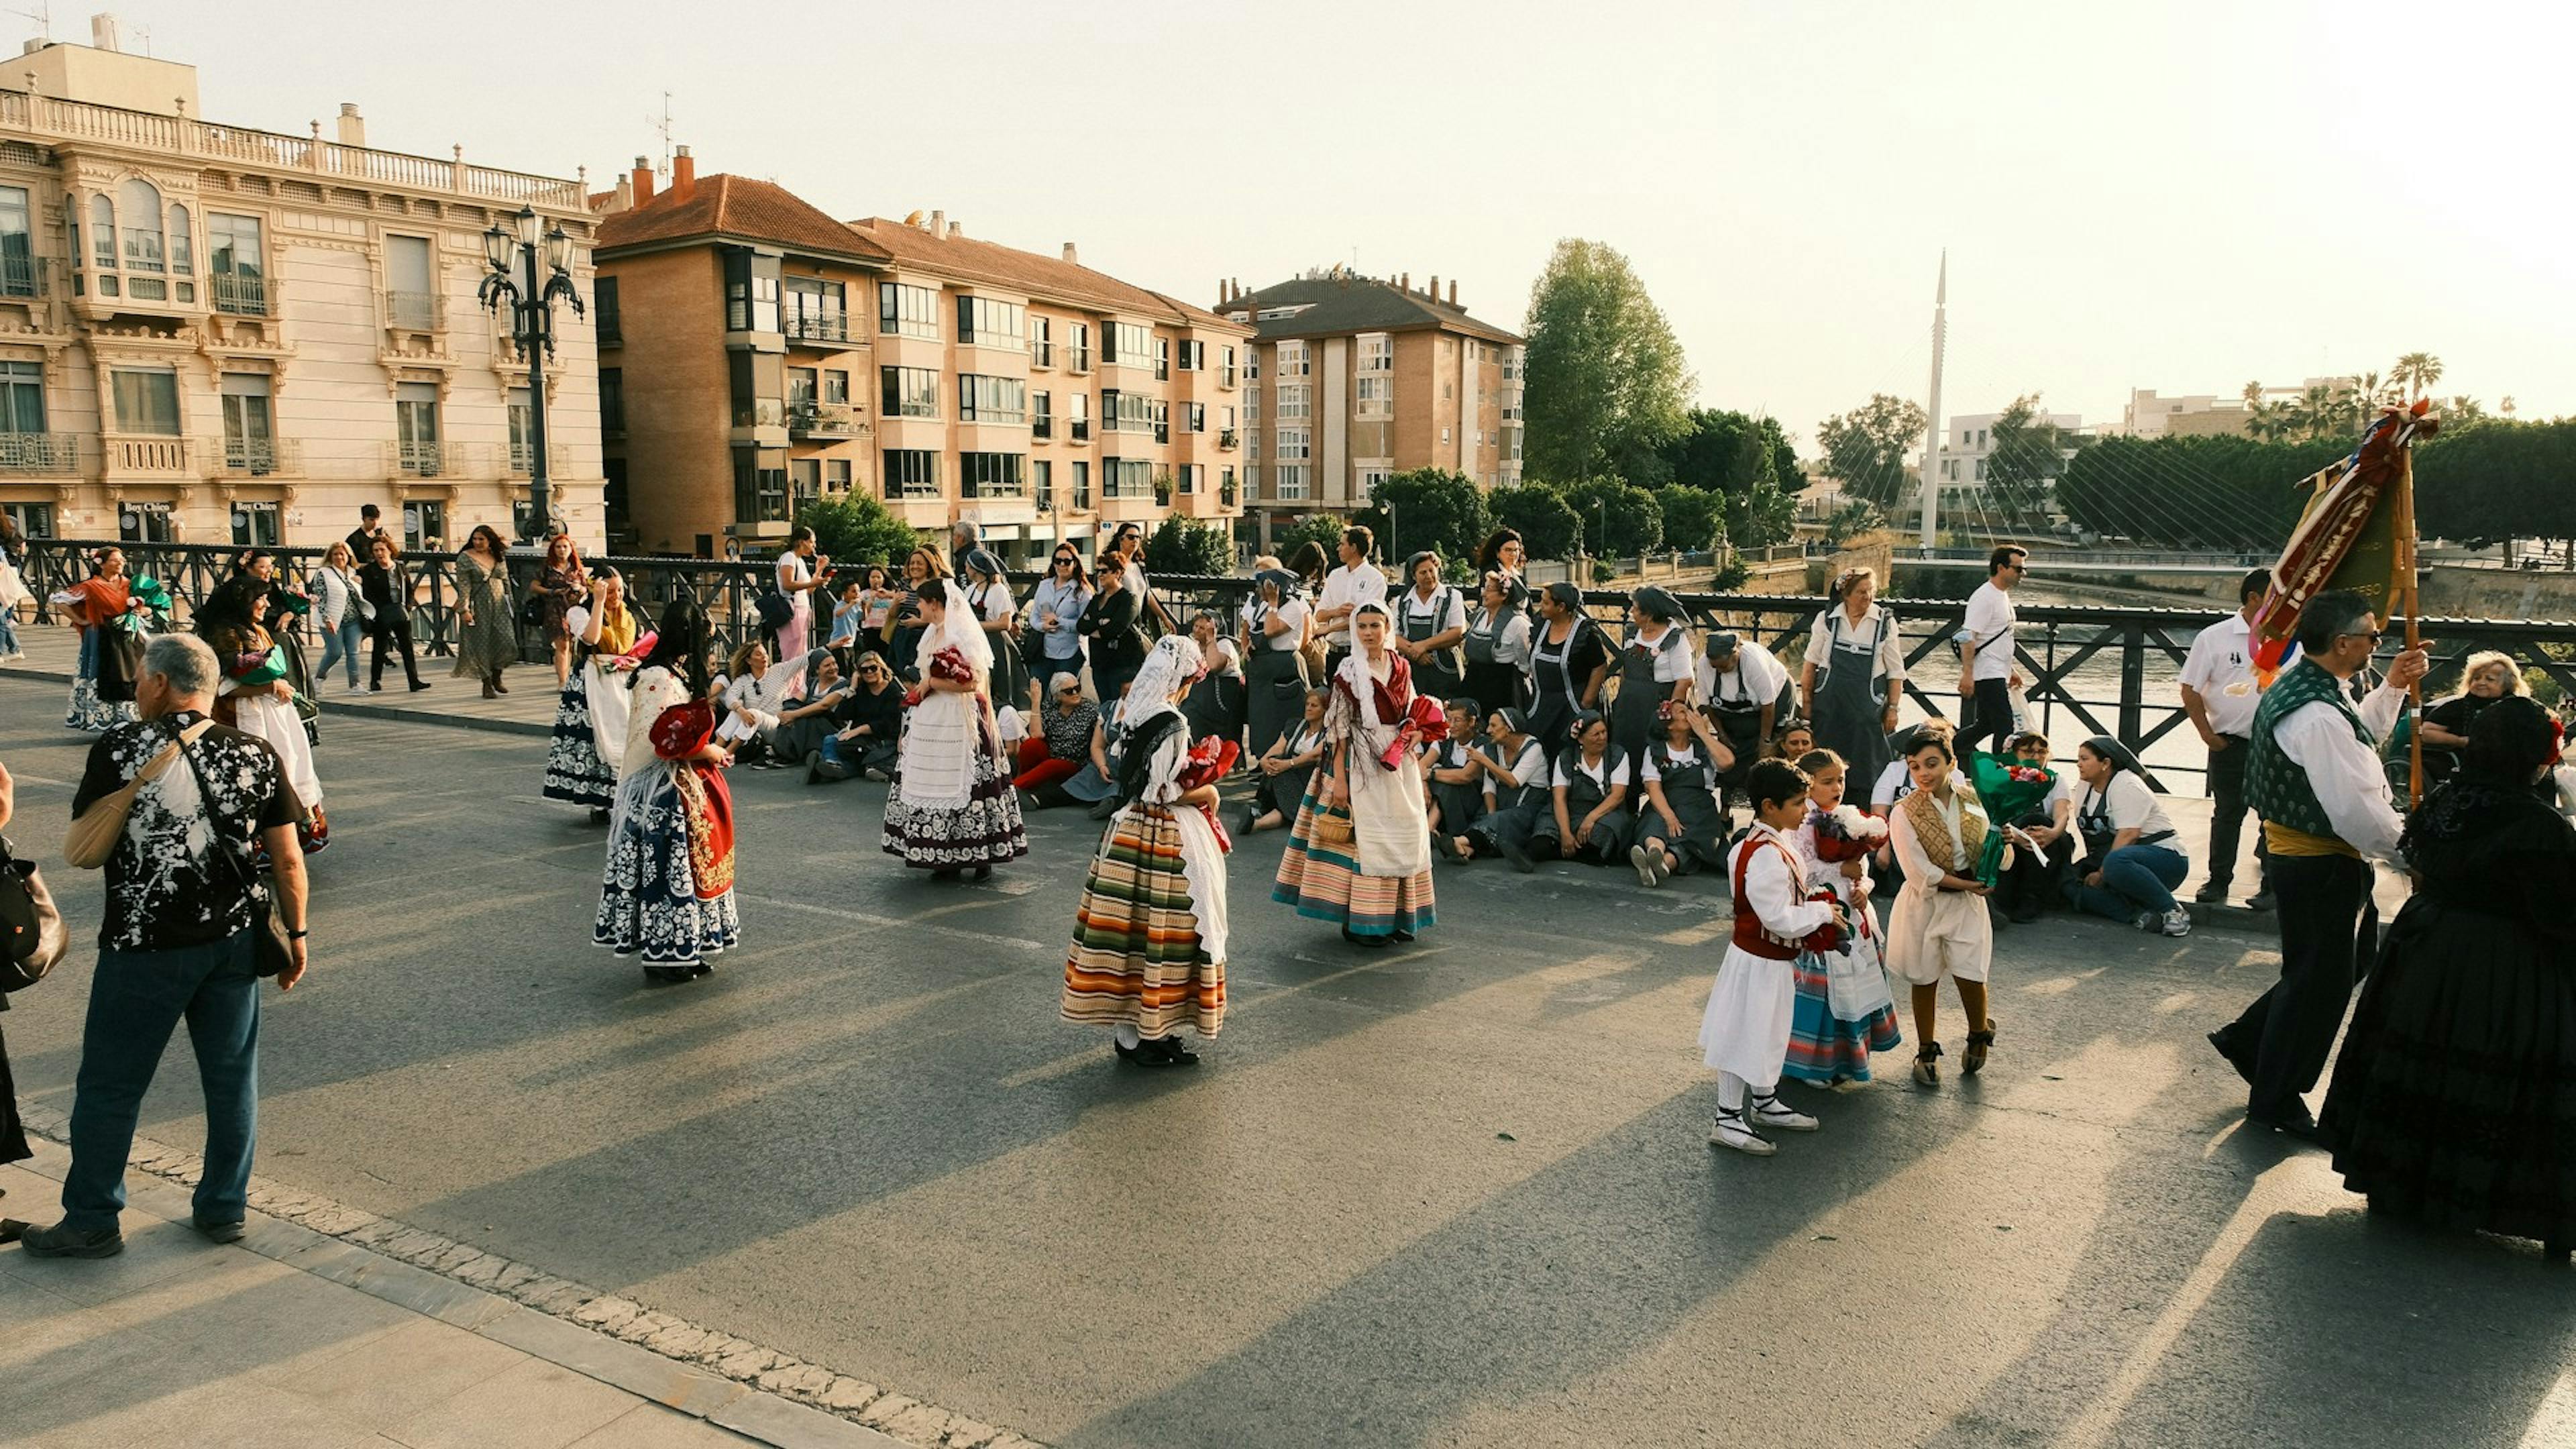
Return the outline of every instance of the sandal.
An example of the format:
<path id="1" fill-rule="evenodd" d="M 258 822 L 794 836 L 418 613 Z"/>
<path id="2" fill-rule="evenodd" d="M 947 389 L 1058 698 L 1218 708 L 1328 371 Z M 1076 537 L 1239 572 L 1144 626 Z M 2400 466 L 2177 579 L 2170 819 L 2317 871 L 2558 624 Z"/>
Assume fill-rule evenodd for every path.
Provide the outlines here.
<path id="1" fill-rule="evenodd" d="M 1940 1074 L 1937 1061 L 1942 1054 L 1942 1046 L 1936 1041 L 1927 1041 L 1921 1045 L 1912 1068 L 1913 1080 L 1920 1086 L 1927 1088 L 1937 1088 L 1940 1084 Z"/>
<path id="2" fill-rule="evenodd" d="M 1989 1050 L 1995 1038 L 1994 1022 L 1989 1017 L 1984 1029 L 1968 1033 L 1967 1040 L 1968 1044 L 1961 1058 L 1961 1071 L 1964 1076 L 1975 1076 L 1985 1064 Z"/>

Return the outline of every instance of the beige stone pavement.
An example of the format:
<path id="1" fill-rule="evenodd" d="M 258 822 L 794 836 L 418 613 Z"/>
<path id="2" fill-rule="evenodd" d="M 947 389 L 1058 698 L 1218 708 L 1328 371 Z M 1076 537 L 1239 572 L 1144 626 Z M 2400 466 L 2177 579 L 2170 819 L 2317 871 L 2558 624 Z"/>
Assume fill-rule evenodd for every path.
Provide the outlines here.
<path id="1" fill-rule="evenodd" d="M 352 1274 L 371 1286 L 353 1286 L 298 1265 L 314 1234 L 256 1213 L 244 1244 L 215 1246 L 191 1231 L 185 1190 L 141 1172 L 129 1173 L 124 1254 L 105 1260 L 40 1260 L 0 1247 L 0 1441 L 16 1449 L 248 1449 L 738 1449 L 749 1444 L 899 1447 L 894 1439 L 749 1391 L 687 1413 L 563 1363 L 596 1368 L 640 1349 L 429 1276 Z M 66 1150 L 38 1139 L 36 1158 L 0 1169 L 0 1213 L 43 1224 L 55 1220 Z M 710 1423 L 709 1412 L 756 1430 L 750 1437 Z"/>

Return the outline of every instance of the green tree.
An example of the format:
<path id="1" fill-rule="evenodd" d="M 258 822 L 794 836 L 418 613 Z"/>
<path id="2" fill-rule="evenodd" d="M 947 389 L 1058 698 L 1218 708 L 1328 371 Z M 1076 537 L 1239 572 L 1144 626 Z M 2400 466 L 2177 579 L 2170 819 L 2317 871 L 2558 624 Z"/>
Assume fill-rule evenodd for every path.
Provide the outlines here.
<path id="1" fill-rule="evenodd" d="M 2428 394 L 2445 372 L 2441 360 L 2428 352 L 2417 351 L 2401 355 L 2389 371 L 2392 385 L 2405 389 L 2408 400 Z"/>
<path id="2" fill-rule="evenodd" d="M 2415 469 L 2418 530 L 2421 536 L 2449 538 L 2478 548 L 2519 539 L 2576 539 L 2576 491 L 2566 484 L 2576 473 L 2576 419 L 2547 423 L 2492 420 L 2446 429 L 2418 448 Z"/>
<path id="3" fill-rule="evenodd" d="M 1303 543 L 1311 540 L 1320 544 L 1328 559 L 1338 563 L 1338 546 L 1347 522 L 1334 514 L 1318 513 L 1306 515 L 1272 533 L 1272 551 L 1283 561 L 1291 559 Z"/>
<path id="4" fill-rule="evenodd" d="M 1445 560 L 1470 558 L 1494 523 L 1483 491 L 1465 475 L 1431 467 L 1395 474 L 1372 485 L 1370 495 L 1374 505 L 1358 518 L 1373 530 L 1388 558 L 1398 562 L 1423 548 L 1437 550 Z"/>
<path id="5" fill-rule="evenodd" d="M 817 552 L 844 564 L 887 563 L 900 575 L 902 559 L 919 543 L 923 534 L 893 516 L 878 502 L 864 493 L 854 492 L 845 495 L 806 501 L 797 509 L 797 522 L 815 530 Z"/>
<path id="6" fill-rule="evenodd" d="M 1991 426 L 1991 451 L 1986 460 L 1984 488 L 2004 518 L 2024 527 L 2045 523 L 2055 483 L 2065 470 L 2066 456 L 2092 440 L 2052 423 L 2037 392 L 2017 397 Z"/>
<path id="7" fill-rule="evenodd" d="M 1928 417 L 1918 404 L 1881 393 L 1851 412 L 1826 418 L 1816 429 L 1823 471 L 1841 482 L 1847 495 L 1884 508 L 1893 506 L 1909 475 L 1908 457 L 1924 440 Z"/>
<path id="8" fill-rule="evenodd" d="M 1568 238 L 1559 242 L 1533 291 L 1526 324 L 1526 463 L 1530 473 L 1543 478 L 1583 478 L 1625 467 L 1647 477 L 1659 472 L 1664 445 L 1684 430 L 1686 404 L 1695 384 L 1673 331 L 1624 256 L 1604 243 Z"/>
<path id="9" fill-rule="evenodd" d="M 1564 500 L 1580 521 L 1586 550 L 1595 554 L 1638 555 L 1660 548 L 1663 540 L 1663 513 L 1653 493 L 1614 477 L 1584 479 L 1563 489 Z"/>
<path id="10" fill-rule="evenodd" d="M 1544 484 L 1528 484 L 1492 490 L 1485 498 L 1497 526 L 1510 527 L 1520 534 L 1529 558 L 1562 560 L 1574 558 L 1582 532 L 1582 521 L 1559 491 Z"/>
<path id="11" fill-rule="evenodd" d="M 1722 548 L 1728 537 L 1726 515 L 1728 499 L 1724 493 L 1678 484 L 1656 490 L 1655 497 L 1662 511 L 1665 542 L 1671 547 L 1689 552 Z"/>
<path id="12" fill-rule="evenodd" d="M 1727 495 L 1726 534 L 1739 548 L 1760 549 L 1787 542 L 1795 535 L 1796 501 L 1788 492 L 1768 481 L 1763 481 L 1745 493 Z"/>
<path id="13" fill-rule="evenodd" d="M 1692 488 L 1729 493 L 1745 493 L 1761 482 L 1780 482 L 1774 469 L 1773 434 L 1764 432 L 1763 421 L 1739 412 L 1698 407 L 1689 413 L 1686 428 L 1662 450 L 1673 482 Z"/>
<path id="14" fill-rule="evenodd" d="M 1196 524 L 1175 514 L 1168 517 L 1147 539 L 1144 552 L 1145 567 L 1150 575 L 1229 575 L 1234 571 L 1235 551 L 1231 536 L 1223 529 Z"/>
<path id="15" fill-rule="evenodd" d="M 2171 436 L 2149 439 L 2114 437 L 2099 440 L 2069 460 L 2056 486 L 2056 502 L 2070 520 L 2087 529 L 2159 547 L 2242 550 L 2269 557 L 2285 542 L 2305 500 L 2293 485 L 2349 454 L 2349 444 L 2341 441 L 2269 441 L 2237 436 Z"/>
<path id="16" fill-rule="evenodd" d="M 1757 422 L 1770 448 L 1772 477 L 1783 491 L 1793 495 L 1806 489 L 1806 475 L 1789 434 L 1776 418 L 1762 416 Z"/>
<path id="17" fill-rule="evenodd" d="M 1829 517 L 1825 525 L 1824 539 L 1829 546 L 1840 548 L 1855 538 L 1886 527 L 1888 523 L 1887 516 L 1875 506 L 1863 500 L 1853 500 L 1837 508 Z"/>

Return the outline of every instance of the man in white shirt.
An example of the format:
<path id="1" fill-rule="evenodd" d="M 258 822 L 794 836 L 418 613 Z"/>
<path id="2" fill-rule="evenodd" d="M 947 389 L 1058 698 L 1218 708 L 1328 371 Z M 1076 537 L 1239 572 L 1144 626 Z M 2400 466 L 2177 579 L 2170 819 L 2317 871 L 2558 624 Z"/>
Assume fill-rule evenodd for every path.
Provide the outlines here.
<path id="1" fill-rule="evenodd" d="M 2009 690 L 2024 682 L 2014 664 L 2017 615 L 2009 595 L 2025 575 L 2027 550 L 2005 544 L 1991 550 L 1988 581 L 1973 593 L 1967 605 L 1959 647 L 1962 662 L 1959 687 L 1964 722 L 1955 743 L 1962 756 L 1984 739 L 1990 752 L 2004 754 L 2015 729 Z"/>
<path id="2" fill-rule="evenodd" d="M 2252 724 L 2260 692 L 2253 665 L 2252 618 L 2273 583 L 2269 567 L 2249 571 L 2240 584 L 2240 612 L 2201 631 L 2194 639 L 2179 681 L 2183 708 L 2208 750 L 2207 783 L 2213 809 L 2209 838 L 2209 880 L 2193 899 L 2206 905 L 2226 902 L 2238 856 L 2243 818 L 2248 808 L 2244 785 Z M 2255 849 L 2259 889 L 2247 904 L 2257 911 L 2271 910 L 2267 852 L 2258 829 Z"/>
<path id="3" fill-rule="evenodd" d="M 2357 982 L 2378 945 L 2371 860 L 2396 863 L 2401 828 L 2375 742 L 2394 725 L 2407 688 L 2427 672 L 2427 652 L 2420 646 L 2395 656 L 2384 682 L 2355 709 L 2346 683 L 2371 659 L 2381 632 L 2365 597 L 2329 589 L 2301 610 L 2296 637 L 2303 656 L 2266 691 L 2252 722 L 2247 788 L 2264 825 L 2281 934 L 2282 977 L 2237 1019 L 2208 1038 L 2249 1083 L 2248 1122 L 2311 1138 L 2317 1127 L 2303 1098 L 2321 1075 Z"/>
<path id="4" fill-rule="evenodd" d="M 1387 577 L 1368 561 L 1374 542 L 1371 529 L 1355 525 L 1344 530 L 1339 548 L 1340 566 L 1330 572 L 1321 588 L 1311 626 L 1314 634 L 1325 641 L 1328 651 L 1327 669 L 1337 669 L 1350 650 L 1349 621 L 1354 608 L 1362 602 L 1385 602 L 1388 588 Z"/>

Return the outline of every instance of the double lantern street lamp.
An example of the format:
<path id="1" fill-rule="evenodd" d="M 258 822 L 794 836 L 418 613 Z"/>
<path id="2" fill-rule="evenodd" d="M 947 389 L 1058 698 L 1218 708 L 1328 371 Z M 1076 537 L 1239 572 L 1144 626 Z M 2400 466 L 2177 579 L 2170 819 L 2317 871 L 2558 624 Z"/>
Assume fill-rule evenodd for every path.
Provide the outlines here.
<path id="1" fill-rule="evenodd" d="M 542 220 L 531 206 L 523 206 L 510 229 L 496 222 L 483 235 L 485 257 L 491 270 L 482 280 L 478 300 L 498 319 L 507 305 L 512 339 L 528 363 L 531 429 L 529 440 L 530 506 L 523 533 L 528 541 L 541 544 L 553 530 L 548 463 L 544 363 L 554 355 L 553 306 L 559 298 L 569 303 L 574 316 L 584 315 L 584 305 L 571 280 L 572 239 L 558 224 L 541 232 Z M 514 255 L 521 261 L 521 278 L 514 278 L 511 265 Z M 541 287 L 539 280 L 541 259 L 547 276 Z"/>

